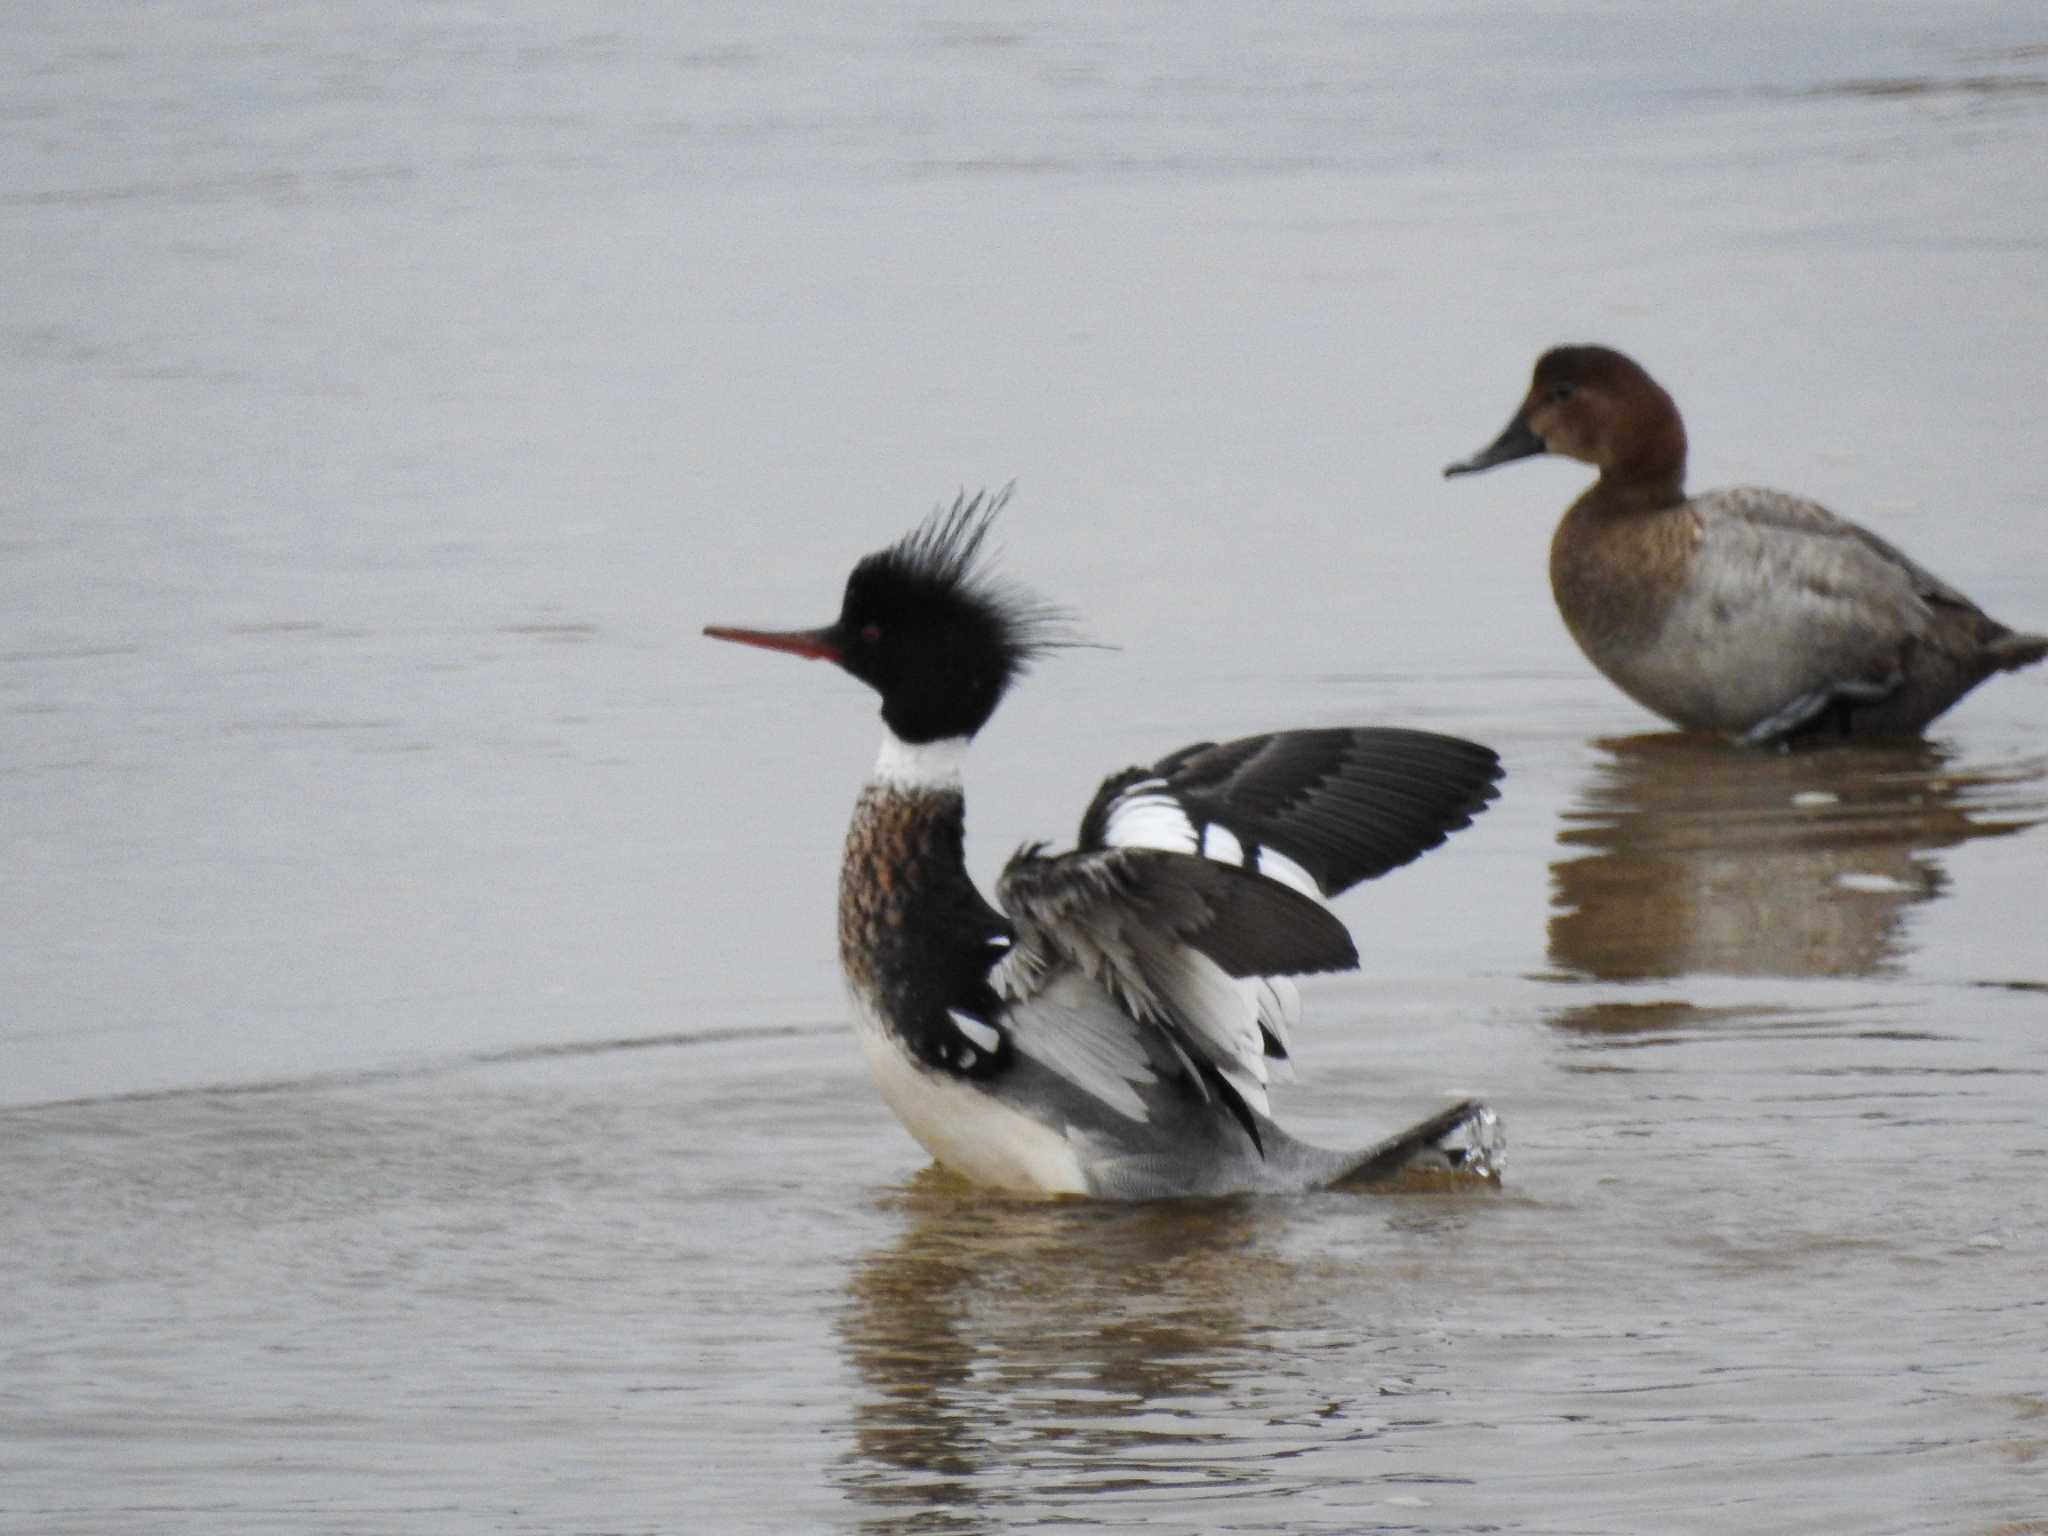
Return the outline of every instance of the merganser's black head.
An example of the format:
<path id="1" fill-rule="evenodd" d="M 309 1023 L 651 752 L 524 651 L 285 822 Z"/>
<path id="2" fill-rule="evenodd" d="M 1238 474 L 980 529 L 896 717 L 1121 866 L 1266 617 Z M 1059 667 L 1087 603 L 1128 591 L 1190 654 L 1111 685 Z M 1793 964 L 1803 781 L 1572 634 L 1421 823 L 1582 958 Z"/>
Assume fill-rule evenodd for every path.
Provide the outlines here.
<path id="1" fill-rule="evenodd" d="M 883 721 L 905 743 L 920 744 L 975 734 L 991 716 L 1011 682 L 1043 651 L 1066 642 L 1066 615 L 990 575 L 980 557 L 985 538 L 1011 491 L 958 496 L 898 542 L 859 561 L 847 581 L 840 614 L 832 624 L 815 630 L 770 631 L 707 625 L 705 635 L 834 662 L 881 694 Z"/>

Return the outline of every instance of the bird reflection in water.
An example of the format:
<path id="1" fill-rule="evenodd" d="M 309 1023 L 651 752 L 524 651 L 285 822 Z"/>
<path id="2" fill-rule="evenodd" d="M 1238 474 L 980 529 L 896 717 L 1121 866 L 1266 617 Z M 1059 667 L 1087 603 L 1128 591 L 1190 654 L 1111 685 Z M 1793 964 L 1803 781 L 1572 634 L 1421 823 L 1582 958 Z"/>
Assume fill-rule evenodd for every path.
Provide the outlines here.
<path id="1" fill-rule="evenodd" d="M 1391 1199 L 1327 1191 L 1298 1197 L 1044 1204 L 989 1196 L 937 1168 L 927 1168 L 894 1200 L 906 1221 L 901 1237 L 866 1256 L 854 1271 L 839 1326 L 844 1354 L 863 1384 L 837 1481 L 866 1511 L 868 1532 L 978 1532 L 1084 1501 L 1099 1517 L 1104 1495 L 1133 1500 L 1291 1494 L 1327 1472 L 1309 1450 L 1380 1433 L 1376 1388 L 1362 1381 L 1356 1405 L 1294 1376 L 1304 1349 L 1330 1333 L 1361 1349 L 1369 1320 L 1325 1315 L 1328 1286 L 1287 1255 L 1287 1230 L 1306 1220 L 1328 1237 L 1330 1220 L 1369 1204 L 1375 1225 L 1422 1234 L 1433 1249 L 1465 1223 L 1465 1186 L 1419 1178 Z"/>
<path id="2" fill-rule="evenodd" d="M 1548 951 L 1556 965 L 1576 975 L 1604 980 L 1639 980 L 1687 975 L 1861 977 L 1896 969 L 1906 949 L 1907 914 L 1943 893 L 1949 878 L 1934 854 L 1977 838 L 2008 836 L 2038 824 L 2048 813 L 2041 760 L 1995 770 L 1965 770 L 1941 746 L 1919 741 L 1785 753 L 1747 752 L 1697 737 L 1669 733 L 1598 742 L 1606 755 L 1566 816 L 1555 864 Z"/>

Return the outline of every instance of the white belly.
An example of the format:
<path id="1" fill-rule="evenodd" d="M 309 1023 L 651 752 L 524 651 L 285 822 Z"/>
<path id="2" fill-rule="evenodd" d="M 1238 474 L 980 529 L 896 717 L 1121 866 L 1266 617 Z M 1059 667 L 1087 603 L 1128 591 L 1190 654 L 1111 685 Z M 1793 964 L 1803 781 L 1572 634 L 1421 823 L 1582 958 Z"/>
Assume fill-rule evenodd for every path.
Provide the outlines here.
<path id="1" fill-rule="evenodd" d="M 870 1071 L 885 1101 L 910 1133 L 940 1164 L 976 1182 L 1008 1190 L 1044 1194 L 1085 1194 L 1089 1189 L 1077 1151 L 1066 1135 L 1003 1103 L 968 1083 L 926 1068 L 906 1053 L 859 998 L 855 998 L 856 1028 Z"/>

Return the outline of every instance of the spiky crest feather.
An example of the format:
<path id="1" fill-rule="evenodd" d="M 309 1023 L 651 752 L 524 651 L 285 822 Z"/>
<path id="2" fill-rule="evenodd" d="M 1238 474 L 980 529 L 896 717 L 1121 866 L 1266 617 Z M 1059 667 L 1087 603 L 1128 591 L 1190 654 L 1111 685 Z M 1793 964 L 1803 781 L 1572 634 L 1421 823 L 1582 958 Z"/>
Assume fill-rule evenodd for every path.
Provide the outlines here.
<path id="1" fill-rule="evenodd" d="M 1055 649 L 1087 644 L 1076 635 L 1071 611 L 1046 601 L 990 569 L 996 554 L 982 555 L 997 517 L 1010 502 L 1014 480 L 996 491 L 959 492 L 951 504 L 939 503 L 921 523 L 894 544 L 860 560 L 849 580 L 849 590 L 864 577 L 903 583 L 934 604 L 949 603 L 979 610 L 992 622 L 1008 662 L 1007 679 L 1021 674 L 1036 657 Z"/>

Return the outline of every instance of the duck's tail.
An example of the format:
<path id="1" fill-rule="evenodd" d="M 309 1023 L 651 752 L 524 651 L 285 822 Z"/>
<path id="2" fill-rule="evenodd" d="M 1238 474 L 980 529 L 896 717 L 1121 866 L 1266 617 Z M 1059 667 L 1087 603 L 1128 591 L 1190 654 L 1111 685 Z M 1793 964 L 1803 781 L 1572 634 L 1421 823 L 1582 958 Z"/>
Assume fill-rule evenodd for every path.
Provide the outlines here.
<path id="1" fill-rule="evenodd" d="M 1506 1134 L 1495 1112 L 1481 1101 L 1468 1098 L 1354 1156 L 1328 1183 L 1330 1187 L 1346 1187 L 1385 1180 L 1409 1172 L 1446 1173 L 1498 1183 L 1505 1159 Z"/>
<path id="2" fill-rule="evenodd" d="M 2035 664 L 2048 657 L 2048 635 L 2007 632 L 1987 643 L 1983 654 L 1994 671 L 2013 671 Z"/>

